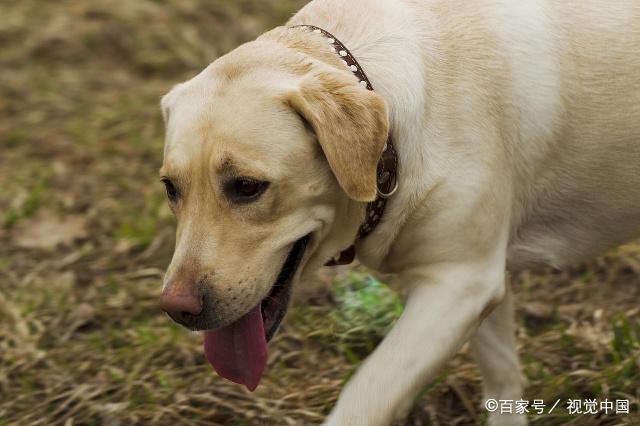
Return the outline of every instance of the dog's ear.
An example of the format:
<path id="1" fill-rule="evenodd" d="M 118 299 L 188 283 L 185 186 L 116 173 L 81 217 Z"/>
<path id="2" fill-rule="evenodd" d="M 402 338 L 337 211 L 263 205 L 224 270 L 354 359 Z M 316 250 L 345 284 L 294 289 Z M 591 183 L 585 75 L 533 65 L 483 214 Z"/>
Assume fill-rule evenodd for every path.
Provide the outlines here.
<path id="1" fill-rule="evenodd" d="M 376 196 L 376 174 L 377 164 L 387 138 L 389 125 L 386 104 L 380 96 L 360 85 L 354 76 L 327 67 L 322 70 L 309 73 L 304 78 L 297 89 L 290 93 L 288 101 L 294 109 L 309 125 L 317 137 L 331 169 L 342 188 L 351 199 L 363 202 L 373 201 Z"/>

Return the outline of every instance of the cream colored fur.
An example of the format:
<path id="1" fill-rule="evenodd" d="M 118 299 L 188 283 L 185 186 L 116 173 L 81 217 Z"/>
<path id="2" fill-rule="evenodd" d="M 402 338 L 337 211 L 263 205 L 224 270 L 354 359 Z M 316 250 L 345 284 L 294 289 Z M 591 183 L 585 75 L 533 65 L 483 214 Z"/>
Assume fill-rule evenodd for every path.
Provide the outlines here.
<path id="1" fill-rule="evenodd" d="M 195 78 L 174 88 L 162 101 L 168 129 L 163 174 L 174 178 L 185 195 L 174 207 L 179 222 L 176 251 L 164 284 L 187 279 L 204 283 L 216 297 L 218 325 L 226 325 L 257 304 L 268 292 L 292 243 L 310 231 L 314 237 L 300 268 L 296 285 L 304 285 L 304 277 L 352 242 L 373 190 L 372 171 L 389 127 L 399 152 L 400 187 L 389 203 L 381 225 L 356 247 L 361 261 L 371 268 L 396 274 L 411 293 L 401 319 L 347 385 L 326 423 L 333 425 L 384 425 L 404 416 L 416 395 L 469 338 L 485 379 L 485 397 L 520 399 L 522 386 L 513 333 L 512 306 L 504 271 L 542 264 L 561 267 L 640 236 L 640 3 L 636 0 L 477 0 L 352 0 L 314 0 L 290 20 L 289 25 L 310 24 L 324 28 L 339 38 L 360 62 L 376 90 L 374 95 L 363 89 L 329 49 L 325 38 L 302 29 L 278 28 L 220 58 Z M 273 182 L 262 198 L 251 206 L 232 206 L 219 191 L 220 182 L 232 174 L 255 177 Z M 493 416 L 491 424 L 526 424 L 525 418 Z"/>

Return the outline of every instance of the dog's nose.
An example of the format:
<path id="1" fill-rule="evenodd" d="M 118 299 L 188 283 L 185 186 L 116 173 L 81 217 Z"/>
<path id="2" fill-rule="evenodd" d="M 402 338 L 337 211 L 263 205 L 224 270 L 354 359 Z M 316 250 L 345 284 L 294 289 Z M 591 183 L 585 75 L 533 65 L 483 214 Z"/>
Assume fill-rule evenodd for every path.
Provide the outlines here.
<path id="1" fill-rule="evenodd" d="M 197 321 L 199 316 L 203 310 L 203 296 L 189 284 L 182 282 L 176 282 L 167 286 L 163 292 L 160 299 L 160 308 L 164 311 L 175 321 L 191 329 Z"/>

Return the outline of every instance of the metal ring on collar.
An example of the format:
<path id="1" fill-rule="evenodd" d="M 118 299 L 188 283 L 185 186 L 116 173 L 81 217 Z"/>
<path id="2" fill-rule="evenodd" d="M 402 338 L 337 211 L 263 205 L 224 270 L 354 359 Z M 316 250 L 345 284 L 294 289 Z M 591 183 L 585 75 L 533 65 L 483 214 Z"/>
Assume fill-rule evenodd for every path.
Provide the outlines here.
<path id="1" fill-rule="evenodd" d="M 398 181 L 396 178 L 395 183 L 393 189 L 389 192 L 387 193 L 383 193 L 377 186 L 376 190 L 377 194 L 380 198 L 386 199 L 392 196 L 397 190 L 399 186 Z"/>

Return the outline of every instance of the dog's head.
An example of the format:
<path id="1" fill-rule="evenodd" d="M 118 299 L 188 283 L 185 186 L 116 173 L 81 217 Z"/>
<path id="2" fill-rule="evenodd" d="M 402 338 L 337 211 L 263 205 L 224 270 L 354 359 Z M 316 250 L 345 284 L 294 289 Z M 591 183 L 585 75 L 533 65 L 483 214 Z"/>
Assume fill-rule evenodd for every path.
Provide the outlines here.
<path id="1" fill-rule="evenodd" d="M 173 88 L 161 101 L 167 129 L 164 162 L 160 172 L 177 222 L 176 248 L 165 278 L 161 305 L 173 319 L 193 330 L 208 330 L 233 327 L 257 312 L 247 334 L 255 333 L 255 322 L 261 320 L 267 340 L 274 334 L 285 312 L 291 285 L 303 273 L 322 264 L 352 241 L 363 218 L 364 202 L 374 200 L 376 193 L 376 166 L 388 133 L 386 105 L 378 95 L 361 87 L 351 74 L 269 41 L 257 41 L 245 45 L 215 62 L 194 78 Z"/>

